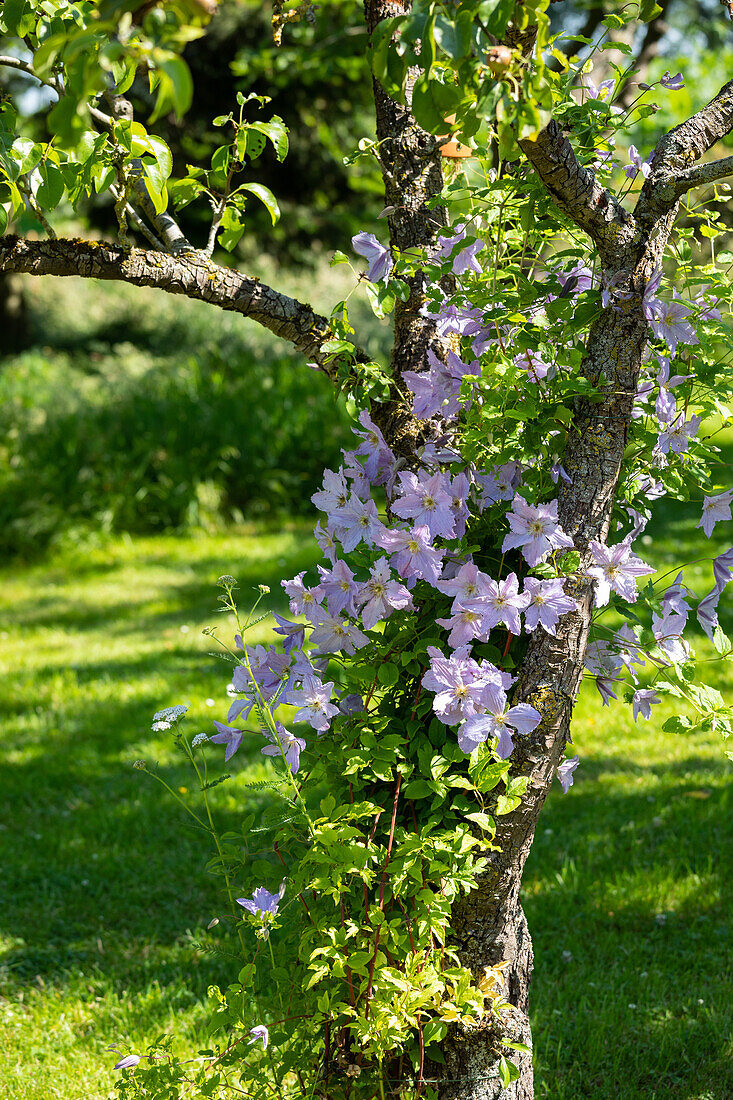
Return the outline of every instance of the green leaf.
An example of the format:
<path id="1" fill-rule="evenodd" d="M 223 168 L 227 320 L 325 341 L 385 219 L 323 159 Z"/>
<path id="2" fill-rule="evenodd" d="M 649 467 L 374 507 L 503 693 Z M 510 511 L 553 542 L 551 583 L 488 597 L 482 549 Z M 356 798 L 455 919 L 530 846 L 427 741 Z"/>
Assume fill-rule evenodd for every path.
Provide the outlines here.
<path id="1" fill-rule="evenodd" d="M 471 12 L 464 11 L 459 13 L 454 23 L 440 12 L 436 17 L 434 31 L 435 40 L 441 50 L 454 60 L 462 59 L 470 53 L 473 22 Z"/>
<path id="2" fill-rule="evenodd" d="M 25 138 L 18 138 L 13 143 L 11 150 L 14 159 L 18 162 L 20 174 L 25 174 L 31 171 L 40 162 L 43 155 L 43 146 Z"/>
<path id="3" fill-rule="evenodd" d="M 18 34 L 19 30 L 19 25 L 24 13 L 28 0 L 5 0 L 2 9 L 2 21 L 8 34 L 14 36 Z"/>
<path id="4" fill-rule="evenodd" d="M 692 728 L 693 724 L 691 720 L 685 716 L 673 716 L 666 720 L 662 726 L 662 730 L 666 732 L 681 733 L 687 732 Z"/>
<path id="5" fill-rule="evenodd" d="M 733 644 L 730 639 L 718 624 L 713 634 L 713 643 L 716 650 L 721 656 L 728 656 L 733 650 Z"/>
<path id="6" fill-rule="evenodd" d="M 178 118 L 183 116 L 190 107 L 193 94 L 193 84 L 189 68 L 180 57 L 172 56 L 159 65 L 160 75 L 168 78 L 164 96 L 159 96 L 151 121 L 160 116 L 171 104 Z M 163 80 L 160 87 L 163 89 Z"/>
<path id="7" fill-rule="evenodd" d="M 519 1068 L 512 1062 L 502 1055 L 499 1060 L 498 1068 L 503 1087 L 507 1088 L 511 1082 L 518 1079 L 520 1075 Z"/>
<path id="8" fill-rule="evenodd" d="M 482 0 L 478 8 L 478 16 L 487 33 L 498 38 L 502 37 L 514 12 L 515 0 Z"/>
<path id="9" fill-rule="evenodd" d="M 259 198 L 268 211 L 270 215 L 273 226 L 280 217 L 280 210 L 276 198 L 269 188 L 264 185 L 257 183 L 248 183 L 240 186 L 236 191 L 244 191 L 250 193 Z"/>
<path id="10" fill-rule="evenodd" d="M 418 779 L 410 782 L 405 786 L 404 791 L 405 797 L 409 799 L 419 799 L 428 797 L 434 794 L 434 790 L 426 780 Z"/>
<path id="11" fill-rule="evenodd" d="M 7 228 L 9 220 L 8 213 L 5 206 L 0 205 L 0 235 L 4 234 Z"/>
<path id="12" fill-rule="evenodd" d="M 57 207 L 63 196 L 65 190 L 63 177 L 59 167 L 46 161 L 38 169 L 42 181 L 36 192 L 36 199 L 43 210 L 51 211 Z"/>
<path id="13" fill-rule="evenodd" d="M 249 124 L 248 128 L 261 134 L 271 142 L 275 151 L 278 160 L 282 161 L 287 154 L 289 147 L 288 130 L 283 121 L 279 116 L 275 116 L 268 122 L 256 122 Z"/>
<path id="14" fill-rule="evenodd" d="M 639 7 L 639 13 L 638 18 L 643 22 L 647 23 L 657 18 L 663 11 L 662 7 L 654 0 L 641 0 Z"/>
<path id="15" fill-rule="evenodd" d="M 378 681 L 382 686 L 391 687 L 397 683 L 399 676 L 399 670 L 397 666 L 389 661 L 380 665 L 377 671 L 377 677 Z"/>
<path id="16" fill-rule="evenodd" d="M 244 229 L 244 225 L 240 218 L 239 213 L 231 207 L 227 207 L 224 212 L 218 234 L 218 238 L 220 245 L 228 251 L 232 251 L 243 235 Z"/>

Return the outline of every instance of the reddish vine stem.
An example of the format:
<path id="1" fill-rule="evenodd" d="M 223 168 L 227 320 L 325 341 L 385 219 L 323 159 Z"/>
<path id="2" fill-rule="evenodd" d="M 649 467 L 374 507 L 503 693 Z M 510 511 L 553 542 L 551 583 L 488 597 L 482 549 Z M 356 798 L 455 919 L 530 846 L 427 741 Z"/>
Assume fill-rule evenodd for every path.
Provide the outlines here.
<path id="1" fill-rule="evenodd" d="M 395 831 L 397 807 L 403 776 L 399 773 L 395 789 L 386 857 L 381 878 L 378 908 L 383 909 L 384 890 L 386 885 L 387 869 L 390 860 Z M 366 996 L 365 1018 L 368 1018 L 373 985 L 373 979 L 380 938 L 381 924 L 377 928 L 374 945 L 374 951 L 369 966 Z"/>

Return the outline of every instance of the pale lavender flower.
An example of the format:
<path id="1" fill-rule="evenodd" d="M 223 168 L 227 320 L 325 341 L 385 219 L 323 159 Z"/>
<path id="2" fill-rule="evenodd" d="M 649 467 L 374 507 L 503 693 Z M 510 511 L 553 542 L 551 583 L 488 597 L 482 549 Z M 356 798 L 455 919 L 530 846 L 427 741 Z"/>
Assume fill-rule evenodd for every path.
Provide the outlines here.
<path id="1" fill-rule="evenodd" d="M 686 597 L 689 596 L 689 591 L 683 587 L 682 582 L 683 573 L 680 571 L 672 584 L 666 591 L 662 602 L 663 614 L 669 614 L 682 615 L 686 618 L 690 610 Z"/>
<path id="2" fill-rule="evenodd" d="M 671 451 L 678 454 L 684 453 L 688 450 L 690 439 L 696 436 L 702 421 L 700 417 L 693 415 L 689 420 L 685 420 L 684 410 L 675 419 L 658 437 L 655 447 L 655 453 L 667 454 Z"/>
<path id="3" fill-rule="evenodd" d="M 676 664 L 684 662 L 689 656 L 688 648 L 681 637 L 687 620 L 687 611 L 682 614 L 666 611 L 662 615 L 652 614 L 652 629 L 655 639 L 660 650 L 668 660 Z"/>
<path id="4" fill-rule="evenodd" d="M 639 681 L 634 665 L 644 667 L 645 662 L 641 656 L 639 642 L 634 629 L 627 624 L 625 624 L 615 632 L 613 642 L 616 653 L 622 667 L 628 671 L 635 683 Z"/>
<path id="5" fill-rule="evenodd" d="M 281 585 L 290 599 L 289 607 L 292 614 L 297 615 L 305 614 L 312 623 L 314 615 L 318 609 L 318 602 L 322 596 L 319 587 L 310 589 L 305 587 L 303 583 L 305 569 L 290 580 L 281 581 Z"/>
<path id="6" fill-rule="evenodd" d="M 335 511 L 346 506 L 350 492 L 343 469 L 336 472 L 326 468 L 323 479 L 323 488 L 312 495 L 311 500 L 319 510 L 323 512 L 330 518 Z"/>
<path id="7" fill-rule="evenodd" d="M 624 173 L 631 179 L 635 178 L 640 170 L 644 178 L 648 178 L 651 173 L 651 166 L 649 161 L 643 161 L 636 147 L 632 144 L 628 151 L 630 163 L 623 168 Z"/>
<path id="8" fill-rule="evenodd" d="M 368 643 L 366 636 L 350 621 L 339 616 L 333 616 L 324 609 L 318 609 L 313 621 L 314 627 L 311 636 L 311 641 L 318 646 L 318 655 L 335 653 L 343 651 L 351 655 Z"/>
<path id="9" fill-rule="evenodd" d="M 546 377 L 550 371 L 554 369 L 552 364 L 545 362 L 541 354 L 531 349 L 528 349 L 514 358 L 514 364 L 521 369 L 526 370 L 529 380 L 536 384 L 541 379 Z"/>
<path id="10" fill-rule="evenodd" d="M 637 598 L 636 579 L 654 573 L 654 568 L 646 564 L 632 552 L 629 544 L 625 541 L 614 546 L 606 546 L 596 540 L 591 540 L 589 547 L 593 557 L 593 565 L 588 568 L 588 575 L 597 581 L 595 597 L 595 606 L 600 607 L 608 603 L 611 591 L 615 592 L 628 602 L 633 603 Z"/>
<path id="11" fill-rule="evenodd" d="M 435 586 L 443 594 L 454 597 L 453 611 L 455 611 L 458 603 L 489 593 L 488 583 L 491 579 L 488 575 L 480 571 L 476 565 L 472 563 L 463 564 L 455 577 L 448 579 L 440 579 Z"/>
<path id="12" fill-rule="evenodd" d="M 125 1056 L 118 1061 L 113 1068 L 115 1070 L 132 1068 L 138 1064 L 141 1060 L 141 1056 L 131 1054 L 126 1056 Z"/>
<path id="13" fill-rule="evenodd" d="M 236 899 L 237 903 L 253 915 L 257 917 L 262 917 L 268 915 L 275 916 L 278 911 L 280 902 L 285 892 L 285 881 L 284 879 L 277 893 L 272 893 L 263 887 L 256 888 L 251 899 L 243 898 Z"/>
<path id="14" fill-rule="evenodd" d="M 622 666 L 622 662 L 616 652 L 612 651 L 607 642 L 600 639 L 592 642 L 587 646 L 585 660 L 585 669 L 596 678 L 596 686 L 602 698 L 604 706 L 609 705 L 609 700 L 617 698 L 612 686 L 618 679 L 618 674 Z"/>
<path id="15" fill-rule="evenodd" d="M 357 254 L 363 257 L 368 261 L 367 278 L 372 282 L 378 282 L 386 279 L 393 267 L 393 259 L 389 249 L 381 244 L 373 234 L 365 232 L 361 232 L 352 237 L 352 247 Z"/>
<path id="16" fill-rule="evenodd" d="M 463 407 L 471 402 L 461 402 L 460 396 L 463 377 L 480 375 L 480 365 L 477 360 L 467 365 L 452 351 L 448 351 L 445 361 L 439 359 L 432 349 L 428 349 L 427 356 L 430 370 L 421 372 L 406 371 L 402 376 L 414 396 L 413 413 L 422 420 L 438 414 L 446 421 L 455 418 Z"/>
<path id="17" fill-rule="evenodd" d="M 463 752 L 469 754 L 489 737 L 498 737 L 495 753 L 499 759 L 507 759 L 514 750 L 513 735 L 531 733 L 541 721 L 541 716 L 537 710 L 530 705 L 522 703 L 506 710 L 506 697 L 501 700 L 497 697 L 496 701 L 487 705 L 487 713 L 468 718 L 458 730 L 458 743 Z"/>
<path id="18" fill-rule="evenodd" d="M 715 588 L 702 599 L 696 609 L 696 616 L 700 625 L 707 636 L 712 640 L 716 629 L 719 624 L 719 620 L 717 612 L 717 607 L 720 597 L 720 593 Z"/>
<path id="19" fill-rule="evenodd" d="M 591 269 L 582 263 L 578 264 L 567 272 L 555 272 L 556 276 L 562 287 L 561 297 L 577 296 L 584 292 L 594 288 L 596 281 Z"/>
<path id="20" fill-rule="evenodd" d="M 478 472 L 473 479 L 481 492 L 478 503 L 480 511 L 497 502 L 511 500 L 521 482 L 522 466 L 519 462 L 512 461 L 484 474 Z"/>
<path id="21" fill-rule="evenodd" d="M 355 450 L 355 455 L 365 457 L 364 472 L 369 481 L 375 484 L 382 484 L 388 479 L 395 461 L 393 453 L 387 445 L 379 428 L 373 423 L 366 410 L 362 410 L 358 419 L 365 431 L 361 432 L 354 428 L 354 433 L 364 441 Z"/>
<path id="22" fill-rule="evenodd" d="M 705 496 L 702 511 L 702 516 L 697 527 L 702 527 L 706 536 L 711 537 L 715 525 L 719 522 L 731 519 L 731 502 L 733 498 L 733 490 L 729 490 L 723 493 L 712 496 Z"/>
<path id="23" fill-rule="evenodd" d="M 292 622 L 273 611 L 273 616 L 279 626 L 272 631 L 276 634 L 283 636 L 283 649 L 285 653 L 289 653 L 292 648 L 302 648 L 305 638 L 305 629 L 302 623 Z"/>
<path id="24" fill-rule="evenodd" d="M 262 1042 L 263 1049 L 267 1049 L 269 1041 L 269 1032 L 266 1026 L 261 1024 L 251 1028 L 249 1034 L 254 1037 L 247 1041 L 249 1046 L 258 1041 Z"/>
<path id="25" fill-rule="evenodd" d="M 574 781 L 574 776 L 573 774 L 579 763 L 579 758 L 576 754 L 576 756 L 569 758 L 563 760 L 558 767 L 556 776 L 560 783 L 564 793 L 568 792 Z"/>
<path id="26" fill-rule="evenodd" d="M 347 505 L 333 514 L 333 518 L 338 525 L 337 534 L 345 552 L 351 553 L 362 540 L 369 546 L 373 546 L 377 535 L 382 528 L 376 505 L 372 499 L 363 499 L 356 494 L 352 494 Z"/>
<path id="27" fill-rule="evenodd" d="M 670 350 L 670 355 L 674 357 L 678 344 L 683 343 L 694 345 L 700 343 L 697 334 L 693 326 L 687 319 L 692 311 L 692 304 L 683 300 L 674 288 L 672 301 L 664 301 L 658 298 L 649 300 L 649 307 L 653 306 L 652 317 L 645 313 L 656 338 L 665 340 Z"/>
<path id="28" fill-rule="evenodd" d="M 511 510 L 507 516 L 511 530 L 502 543 L 502 552 L 519 547 L 525 559 L 530 566 L 534 566 L 545 559 L 553 549 L 566 548 L 573 549 L 573 541 L 562 530 L 557 521 L 557 500 L 535 506 L 528 504 L 521 496 L 515 495 Z"/>
<path id="29" fill-rule="evenodd" d="M 370 630 L 379 622 L 388 618 L 395 609 L 403 609 L 412 606 L 412 599 L 409 591 L 401 584 L 393 579 L 387 558 L 382 556 L 371 569 L 370 579 L 361 586 L 358 597 L 359 603 L 364 605 L 361 614 L 362 623 L 365 629 Z"/>
<path id="30" fill-rule="evenodd" d="M 524 582 L 524 591 L 530 600 L 525 611 L 525 631 L 532 632 L 540 625 L 548 634 L 555 635 L 558 621 L 560 616 L 577 609 L 577 602 L 564 594 L 564 579 L 541 580 L 527 576 Z"/>
<path id="31" fill-rule="evenodd" d="M 651 717 L 651 709 L 652 705 L 659 704 L 660 700 L 655 691 L 651 689 L 639 689 L 634 692 L 632 699 L 633 720 L 637 723 L 639 715 L 648 721 Z"/>
<path id="32" fill-rule="evenodd" d="M 492 674 L 493 666 L 483 669 L 469 656 L 467 646 L 455 651 L 448 660 L 437 647 L 429 647 L 430 667 L 422 677 L 422 686 L 435 694 L 433 709 L 436 715 L 447 725 L 453 725 L 482 711 L 492 699 L 498 706 L 504 694 L 500 683 L 496 682 Z"/>
<path id="33" fill-rule="evenodd" d="M 680 72 L 673 76 L 670 75 L 670 71 L 666 71 L 660 80 L 660 85 L 670 90 L 679 90 L 685 87 L 682 73 Z"/>
<path id="34" fill-rule="evenodd" d="M 354 579 L 354 574 L 344 560 L 338 560 L 330 571 L 318 566 L 320 577 L 319 588 L 325 597 L 328 611 L 332 616 L 343 611 L 348 615 L 356 615 L 355 597 L 358 591 L 358 586 Z"/>
<path id="35" fill-rule="evenodd" d="M 210 736 L 209 740 L 216 744 L 225 744 L 226 748 L 224 761 L 226 764 L 238 750 L 241 745 L 243 738 L 243 731 L 226 725 L 215 720 L 214 724 L 218 732 Z"/>
<path id="36" fill-rule="evenodd" d="M 436 241 L 437 247 L 436 258 L 445 260 L 453 255 L 452 265 L 453 273 L 457 276 L 463 275 L 468 269 L 480 274 L 482 270 L 481 266 L 476 258 L 477 253 L 485 247 L 482 240 L 476 240 L 454 255 L 454 247 L 465 239 L 467 234 L 466 224 L 462 223 L 454 227 L 455 231 L 453 236 L 439 236 Z"/>
<path id="37" fill-rule="evenodd" d="M 365 712 L 365 707 L 363 698 L 360 694 L 352 693 L 342 698 L 339 704 L 339 710 L 342 715 L 347 716 L 359 713 Z"/>
<path id="38" fill-rule="evenodd" d="M 561 479 L 568 484 L 572 484 L 573 480 L 559 461 L 552 464 L 550 471 L 550 476 L 554 483 L 557 484 L 560 477 Z"/>
<path id="39" fill-rule="evenodd" d="M 293 718 L 294 722 L 304 721 L 314 729 L 321 732 L 329 728 L 331 718 L 338 713 L 338 707 L 330 702 L 334 686 L 333 681 L 325 684 L 315 677 L 306 676 L 303 681 L 302 689 L 294 691 L 291 698 L 292 705 L 299 708 Z"/>
<path id="40" fill-rule="evenodd" d="M 463 539 L 466 529 L 466 522 L 470 516 L 470 512 L 467 501 L 470 490 L 470 484 L 469 477 L 465 472 L 461 472 L 450 480 L 448 489 L 451 500 L 450 507 L 454 522 L 454 537 Z"/>
<path id="41" fill-rule="evenodd" d="M 465 645 L 474 638 L 482 636 L 484 632 L 483 623 L 484 617 L 482 612 L 465 606 L 460 601 L 454 601 L 451 616 L 447 618 L 437 618 L 435 622 L 450 631 L 448 642 L 451 648 L 456 649 Z"/>
<path id="42" fill-rule="evenodd" d="M 336 541 L 337 530 L 329 524 L 324 527 L 319 520 L 314 529 L 314 534 L 316 541 L 325 557 L 333 564 L 336 560 L 338 555 L 338 547 Z"/>
<path id="43" fill-rule="evenodd" d="M 431 545 L 429 529 L 425 526 L 415 526 L 412 531 L 406 530 L 384 528 L 376 540 L 378 545 L 393 556 L 392 564 L 399 574 L 406 579 L 416 577 L 424 579 L 433 585 L 441 574 L 443 550 L 437 550 Z"/>
<path id="44" fill-rule="evenodd" d="M 454 535 L 454 518 L 452 512 L 452 498 L 450 492 L 450 475 L 438 471 L 431 475 L 421 472 L 418 476 L 409 472 L 400 474 L 401 496 L 392 503 L 392 512 L 404 519 L 411 519 L 418 526 L 427 528 L 431 537 L 441 536 L 451 539 Z"/>
<path id="45" fill-rule="evenodd" d="M 285 728 L 278 720 L 275 724 L 287 765 L 290 769 L 292 774 L 296 774 L 299 769 L 300 753 L 307 747 L 304 739 L 296 737 Z M 262 754 L 274 757 L 282 755 L 281 750 L 272 734 L 268 731 L 266 735 L 272 743 L 261 749 Z"/>
<path id="46" fill-rule="evenodd" d="M 485 593 L 476 598 L 466 601 L 464 607 L 469 610 L 480 613 L 482 617 L 481 633 L 487 635 L 491 629 L 502 622 L 512 634 L 517 635 L 521 633 L 520 613 L 528 606 L 531 598 L 529 593 L 518 594 L 519 583 L 516 574 L 512 572 L 506 579 L 497 582 L 490 578 L 487 579 Z"/>
<path id="47" fill-rule="evenodd" d="M 590 100 L 607 100 L 615 87 L 615 79 L 609 79 L 602 81 L 597 86 L 588 75 L 584 75 L 582 83 L 582 87 Z"/>

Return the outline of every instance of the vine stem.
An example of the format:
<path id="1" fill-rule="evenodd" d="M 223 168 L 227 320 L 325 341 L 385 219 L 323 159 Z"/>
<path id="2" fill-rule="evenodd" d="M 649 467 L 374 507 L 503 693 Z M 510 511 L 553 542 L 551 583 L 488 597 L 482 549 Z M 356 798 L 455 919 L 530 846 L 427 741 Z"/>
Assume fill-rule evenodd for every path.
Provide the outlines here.
<path id="1" fill-rule="evenodd" d="M 224 855 L 211 812 L 207 789 L 207 783 L 208 771 L 205 753 L 202 752 L 204 763 L 204 773 L 202 774 L 196 762 L 193 751 L 184 739 L 187 753 L 195 770 L 203 797 L 211 834 L 214 840 L 221 863 L 231 910 L 235 920 L 243 958 L 246 959 L 247 953 L 243 934 L 242 925 L 233 895 L 230 879 Z"/>

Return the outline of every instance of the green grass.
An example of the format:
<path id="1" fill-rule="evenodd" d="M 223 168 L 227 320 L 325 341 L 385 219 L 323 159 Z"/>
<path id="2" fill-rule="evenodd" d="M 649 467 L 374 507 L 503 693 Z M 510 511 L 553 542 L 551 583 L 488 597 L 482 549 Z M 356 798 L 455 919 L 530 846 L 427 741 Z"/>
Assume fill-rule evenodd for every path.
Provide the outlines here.
<path id="1" fill-rule="evenodd" d="M 191 782 L 167 736 L 149 733 L 150 716 L 160 705 L 189 702 L 194 723 L 206 730 L 226 710 L 227 671 L 200 630 L 217 625 L 215 579 L 224 572 L 238 576 L 242 590 L 264 581 L 278 594 L 280 578 L 308 567 L 317 557 L 306 524 L 281 529 L 245 528 L 226 535 L 118 539 L 53 557 L 41 565 L 5 569 L 0 577 L 0 702 L 4 795 L 0 809 L 0 1077 L 7 1100 L 94 1100 L 107 1096 L 114 1078 L 108 1045 L 131 1043 L 136 1049 L 165 1029 L 176 1033 L 178 1051 L 189 1051 L 205 1018 L 205 987 L 230 978 L 226 962 L 195 945 L 212 937 L 205 925 L 224 908 L 216 882 L 202 871 L 208 854 L 173 799 L 130 764 L 139 757 L 156 763 L 174 788 Z M 731 800 L 728 771 L 718 738 L 699 734 L 685 739 L 659 732 L 672 707 L 659 707 L 653 722 L 634 725 L 624 705 L 603 709 L 593 688 L 584 689 L 574 729 L 581 765 L 569 796 L 554 785 L 527 868 L 525 898 L 536 951 L 533 1003 L 539 1096 L 548 1100 L 728 1100 L 733 1094 L 731 1044 L 733 931 L 731 927 Z M 690 512 L 674 506 L 663 540 L 654 543 L 654 563 L 664 569 L 701 548 L 691 531 Z M 250 798 L 243 779 L 265 773 L 262 759 L 255 751 L 233 782 L 212 791 L 220 823 L 234 824 Z M 731 680 L 715 679 L 730 698 Z"/>

